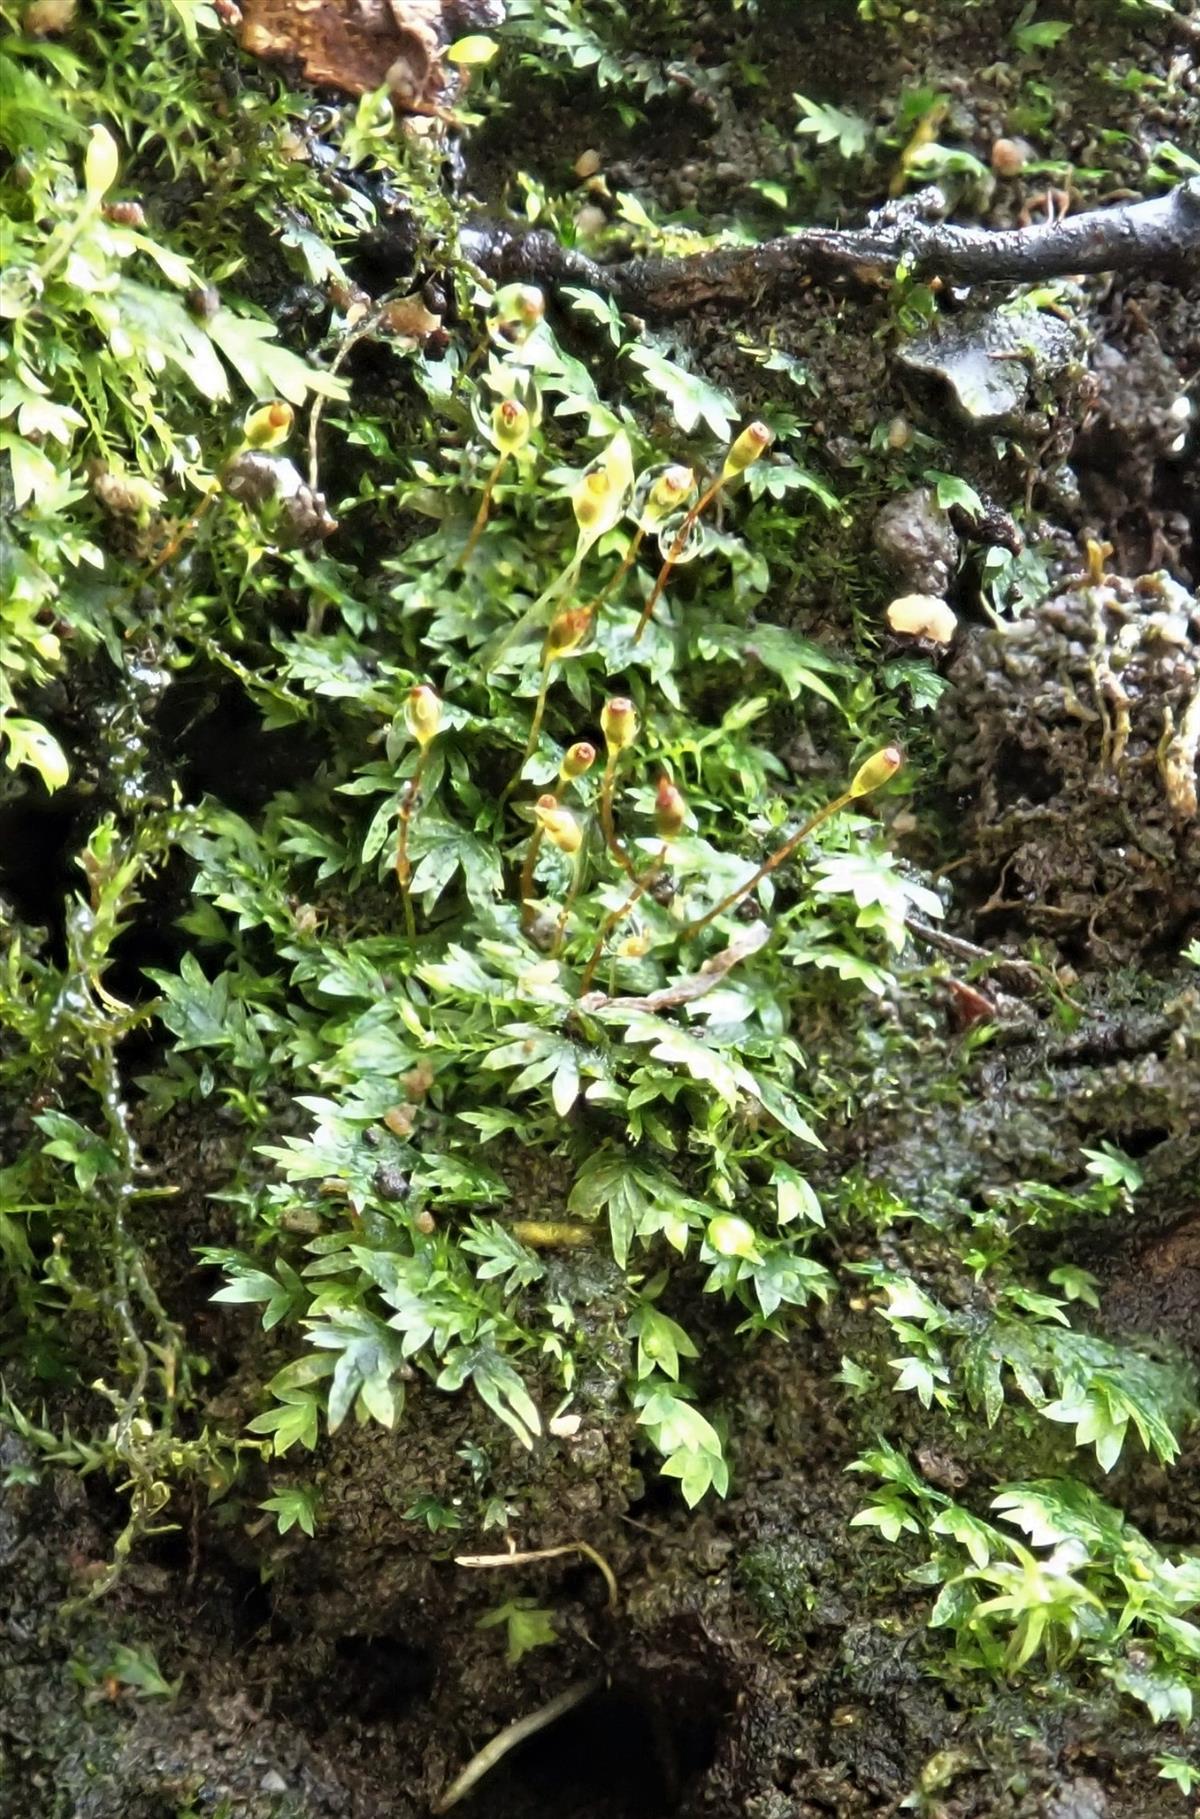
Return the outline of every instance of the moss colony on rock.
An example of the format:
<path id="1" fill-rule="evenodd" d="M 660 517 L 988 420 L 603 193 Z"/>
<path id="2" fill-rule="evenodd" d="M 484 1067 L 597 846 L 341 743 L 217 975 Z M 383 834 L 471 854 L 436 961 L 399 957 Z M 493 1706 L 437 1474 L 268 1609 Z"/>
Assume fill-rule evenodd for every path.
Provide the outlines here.
<path id="1" fill-rule="evenodd" d="M 1194 407 L 1200 311 L 1185 265 L 985 286 L 878 259 L 724 294 L 694 265 L 642 265 L 637 313 L 603 268 L 742 246 L 802 228 L 933 219 L 991 232 L 1156 198 L 1194 208 L 1200 64 L 1187 0 L 1063 0 L 1052 19 L 1015 4 L 510 0 L 509 8 L 394 4 L 375 38 L 321 37 L 323 17 L 180 0 L 3 0 L 2 84 L 0 894 L 0 1372 L 0 1813 L 2 1819 L 531 1815 L 1127 1819 L 1192 1810 L 1200 1620 L 1195 1284 L 1200 1276 L 1200 544 Z"/>

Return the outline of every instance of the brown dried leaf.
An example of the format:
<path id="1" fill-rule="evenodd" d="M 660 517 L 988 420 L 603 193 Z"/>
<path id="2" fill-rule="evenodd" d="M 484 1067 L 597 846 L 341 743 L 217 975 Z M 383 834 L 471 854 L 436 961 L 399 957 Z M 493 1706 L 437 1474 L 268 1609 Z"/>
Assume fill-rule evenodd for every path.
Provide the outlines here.
<path id="1" fill-rule="evenodd" d="M 398 107 L 435 106 L 448 77 L 441 54 L 451 37 L 445 0 L 245 0 L 240 38 L 243 48 L 262 59 L 295 61 L 308 82 L 358 96 L 387 85 Z"/>

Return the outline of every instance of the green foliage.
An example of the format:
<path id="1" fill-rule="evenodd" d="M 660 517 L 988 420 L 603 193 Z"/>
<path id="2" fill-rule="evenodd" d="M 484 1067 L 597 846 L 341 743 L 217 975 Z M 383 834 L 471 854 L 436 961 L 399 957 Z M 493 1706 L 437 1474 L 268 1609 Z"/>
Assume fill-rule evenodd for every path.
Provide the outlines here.
<path id="1" fill-rule="evenodd" d="M 317 1509 L 317 1496 L 313 1487 L 305 1485 L 291 1485 L 261 1502 L 259 1507 L 275 1515 L 279 1535 L 285 1535 L 297 1525 L 306 1536 L 313 1537 L 315 1533 Z"/>
<path id="2" fill-rule="evenodd" d="M 152 1649 L 145 1645 L 130 1646 L 118 1644 L 105 1657 L 94 1659 L 77 1658 L 71 1662 L 71 1673 L 79 1685 L 87 1689 L 90 1697 L 112 1697 L 114 1692 L 124 1689 L 141 1698 L 176 1699 L 182 1684 L 182 1677 L 169 1682 L 163 1675 Z"/>
<path id="3" fill-rule="evenodd" d="M 262 1475 L 372 1423 L 395 1432 L 455 1397 L 478 1500 L 407 1491 L 404 1518 L 437 1534 L 508 1523 L 510 1491 L 488 1456 L 542 1455 L 567 1405 L 619 1418 L 690 1504 L 727 1492 L 736 1463 L 704 1352 L 708 1334 L 793 1337 L 836 1300 L 866 1298 L 873 1337 L 839 1372 L 851 1422 L 927 1420 L 1030 1439 L 1056 1462 L 1054 1480 L 1000 1484 L 997 1523 L 924 1484 L 886 1441 L 866 1458 L 884 1486 L 859 1525 L 930 1552 L 958 1665 L 1014 1672 L 1081 1659 L 1163 1716 L 1187 1711 L 1195 1563 L 1163 1557 L 1070 1474 L 1146 1451 L 1170 1465 L 1193 1410 L 1187 1370 L 1093 1331 L 1099 1289 L 1061 1234 L 1127 1207 L 1142 1174 L 1110 1143 L 1082 1153 L 1075 1181 L 1025 1184 L 981 1210 L 900 1209 L 830 1176 L 827 1133 L 903 1086 L 904 1036 L 887 1021 L 929 983 L 908 923 L 941 917 L 944 891 L 897 853 L 876 802 L 844 808 L 710 924 L 879 747 L 913 735 L 943 683 L 920 659 L 880 662 L 869 624 L 833 649 L 802 630 L 833 575 L 852 609 L 870 590 L 840 545 L 878 492 L 925 478 L 945 505 L 979 506 L 926 437 L 907 466 L 831 476 L 803 415 L 816 385 L 791 354 L 750 349 L 775 444 L 695 523 L 646 517 L 662 470 L 693 469 L 693 498 L 722 472 L 740 409 L 676 339 L 651 340 L 608 301 L 576 288 L 556 326 L 493 296 L 459 257 L 438 161 L 402 139 L 378 96 L 342 111 L 318 148 L 299 99 L 237 54 L 202 5 L 125 0 L 60 44 L 9 35 L 0 51 L 6 240 L 0 382 L 8 573 L 0 675 L 6 790 L 23 805 L 65 791 L 83 887 L 68 900 L 61 946 L 3 908 L 0 1085 L 19 1110 L 0 1165 L 3 1357 L 21 1383 L 5 1416 L 40 1461 L 111 1473 L 130 1501 L 113 1568 L 169 1518 L 180 1479 L 257 1501 L 260 1526 L 314 1534 L 317 1491 Z M 501 58 L 536 79 L 596 81 L 628 113 L 674 80 L 678 9 L 630 10 L 613 1 L 514 0 Z M 205 1372 L 156 1286 L 162 1226 L 183 1205 L 221 1317 L 261 1346 L 265 1386 L 239 1435 L 210 1432 L 200 1403 Z M 374 179 L 401 188 L 416 216 L 415 272 L 436 269 L 453 293 L 442 343 L 394 333 L 355 299 L 341 259 L 375 222 Z M 230 466 L 250 444 L 312 493 L 326 486 L 338 533 L 291 537 L 283 512 L 235 496 Z M 212 740 L 226 708 L 254 730 L 227 778 L 211 749 L 206 795 L 154 725 L 162 698 L 189 703 L 181 747 Z M 869 165 L 877 152 L 865 121 L 801 99 L 803 137 Z M 985 571 L 995 611 L 1019 612 L 1048 588 L 1046 565 L 1030 553 Z M 490 1614 L 513 1660 L 555 1638 L 549 1614 L 518 1598 Z M 185 1128 L 211 1144 L 218 1192 L 200 1206 L 171 1145 Z M 641 245 L 672 246 L 682 232 L 627 196 L 618 205 Z M 900 1263 L 885 1229 L 925 1220 L 936 1258 Z M 605 764 L 603 707 L 627 698 L 637 734 Z M 132 978 L 128 957 L 140 915 L 157 927 L 152 966 Z M 937 104 L 924 94 L 898 106 L 894 151 Z M 67 1424 L 29 1411 L 66 1390 L 91 1412 Z M 569 610 L 588 619 L 578 642 L 553 653 L 547 629 Z M 495 429 L 502 405 L 519 405 L 529 430 L 508 448 Z M 307 303 L 277 329 L 268 308 L 297 283 Z M 682 825 L 661 826 L 662 783 L 683 795 Z M 358 346 L 387 378 L 348 381 Z M 601 749 L 592 769 L 565 769 L 582 741 Z"/>
<path id="4" fill-rule="evenodd" d="M 483 1629 L 504 1626 L 506 1640 L 506 1660 L 515 1667 L 527 1653 L 558 1641 L 553 1612 L 538 1607 L 531 1598 L 515 1598 L 507 1601 L 478 1619 L 477 1627 Z"/>
<path id="5" fill-rule="evenodd" d="M 813 138 L 818 145 L 835 145 L 842 159 L 852 160 L 861 156 L 866 150 L 870 135 L 869 123 L 859 116 L 845 111 L 829 103 L 816 103 L 801 94 L 796 94 L 794 98 L 800 110 L 800 119 L 797 125 L 797 132 Z"/>
<path id="6" fill-rule="evenodd" d="M 1098 1465 L 1107 1473 L 1116 1465 L 1131 1429 L 1148 1451 L 1168 1465 L 1177 1457 L 1181 1434 L 1196 1414 L 1195 1375 L 1188 1368 L 1071 1328 L 1067 1301 L 1085 1299 L 1088 1285 L 1068 1274 L 1063 1297 L 1050 1296 L 1010 1281 L 1002 1286 L 983 1280 L 980 1308 L 950 1311 L 932 1298 L 914 1280 L 866 1265 L 887 1299 L 879 1312 L 903 1351 L 890 1361 L 898 1391 L 915 1391 L 923 1408 L 966 1408 L 983 1415 L 990 1428 L 1000 1418 L 1010 1386 L 1046 1420 L 1074 1426 L 1077 1447 L 1093 1446 Z"/>
<path id="7" fill-rule="evenodd" d="M 1156 1756 L 1155 1760 L 1159 1767 L 1159 1778 L 1174 1783 L 1185 1797 L 1189 1796 L 1200 1783 L 1200 1769 L 1178 1756 L 1170 1754 Z"/>
<path id="8" fill-rule="evenodd" d="M 67 782 L 69 764 L 54 731 L 16 709 L 63 664 L 62 623 L 77 648 L 101 647 L 117 662 L 122 634 L 131 635 L 138 620 L 109 533 L 114 520 L 125 525 L 127 542 L 151 551 L 171 500 L 182 518 L 208 492 L 245 401 L 278 394 L 298 405 L 314 393 L 343 397 L 345 386 L 278 342 L 276 327 L 234 294 L 245 254 L 234 240 L 196 247 L 185 232 L 170 243 L 135 201 L 138 183 L 163 172 L 211 185 L 211 206 L 251 214 L 253 186 L 230 160 L 198 82 L 190 88 L 176 79 L 176 68 L 216 26 L 211 10 L 193 0 L 166 8 L 141 0 L 106 12 L 104 53 L 10 35 L 0 50 L 0 144 L 8 154 L 2 187 L 4 230 L 0 287 L 0 439 L 11 491 L 2 555 L 7 582 L 0 616 L 0 739 L 8 768 L 31 767 L 52 791 Z M 278 179 L 285 194 L 298 190 L 283 153 L 285 108 L 242 92 L 231 126 L 233 142 L 249 146 L 272 132 L 275 155 L 264 150 L 256 184 Z M 120 146 L 105 121 L 127 137 Z"/>
<path id="9" fill-rule="evenodd" d="M 914 1583 L 941 1587 L 927 1619 L 931 1628 L 953 1631 L 953 1652 L 941 1672 L 983 1671 L 998 1676 L 1037 1673 L 1053 1676 L 1073 1656 L 1145 1706 L 1154 1721 L 1190 1726 L 1200 1670 L 1200 1626 L 1189 1614 L 1200 1610 L 1200 1559 L 1163 1554 L 1109 1504 L 1080 1482 L 1066 1477 L 1000 1485 L 988 1507 L 1027 1538 L 1024 1542 L 930 1485 L 899 1450 L 882 1440 L 850 1468 L 874 1476 L 882 1487 L 874 1502 L 852 1519 L 855 1525 L 876 1527 L 887 1542 L 917 1535 L 931 1550 L 927 1561 L 907 1575 Z"/>
<path id="10" fill-rule="evenodd" d="M 1072 22 L 1057 19 L 1037 19 L 1033 16 L 1037 10 L 1036 0 L 1031 0 L 1021 11 L 1009 34 L 1018 51 L 1025 53 L 1052 48 L 1072 31 Z"/>
<path id="11" fill-rule="evenodd" d="M 673 0 L 640 0 L 636 7 L 623 0 L 510 0 L 502 41 L 517 43 L 523 68 L 546 80 L 587 80 L 608 96 L 626 125 L 642 117 L 642 108 L 630 98 L 636 94 L 645 103 L 669 94 L 681 75 L 701 94 L 711 91 L 712 73 L 681 53 L 678 12 Z"/>

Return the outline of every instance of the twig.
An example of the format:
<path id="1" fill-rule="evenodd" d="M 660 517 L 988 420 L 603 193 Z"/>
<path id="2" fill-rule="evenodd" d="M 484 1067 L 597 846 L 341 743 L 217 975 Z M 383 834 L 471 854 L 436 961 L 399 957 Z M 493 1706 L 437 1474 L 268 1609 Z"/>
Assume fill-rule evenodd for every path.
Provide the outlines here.
<path id="1" fill-rule="evenodd" d="M 393 300 L 390 292 L 361 322 L 345 334 L 331 361 L 327 371 L 329 377 L 335 377 L 348 356 L 359 343 L 377 331 L 383 322 L 388 304 Z M 308 483 L 313 492 L 318 491 L 319 475 L 319 436 L 321 419 L 329 394 L 322 392 L 314 396 L 309 418 L 308 447 L 309 468 Z"/>
<path id="2" fill-rule="evenodd" d="M 462 566 L 466 566 L 486 525 L 494 490 L 508 460 L 508 452 L 503 450 L 492 467 L 486 480 L 480 503 L 466 544 L 460 560 Z"/>
<path id="3" fill-rule="evenodd" d="M 653 614 L 654 609 L 666 586 L 674 567 L 687 548 L 689 539 L 700 516 L 722 490 L 730 476 L 722 470 L 684 516 L 677 532 L 667 551 L 662 565 L 643 608 L 633 636 L 633 644 L 639 643 Z"/>
<path id="4" fill-rule="evenodd" d="M 686 976 L 674 984 L 644 996 L 610 997 L 602 992 L 593 992 L 581 998 L 579 1008 L 586 1012 L 605 1010 L 658 1012 L 677 1007 L 696 1000 L 715 988 L 735 964 L 759 951 L 770 938 L 771 930 L 766 921 L 753 924 L 731 941 L 728 947 L 704 962 L 698 973 Z"/>
<path id="5" fill-rule="evenodd" d="M 478 1752 L 433 1805 L 432 1814 L 443 1814 L 455 1806 L 510 1751 L 531 1736 L 550 1725 L 592 1696 L 604 1683 L 603 1676 L 597 1675 L 573 1684 L 546 1704 L 506 1727 Z"/>
<path id="6" fill-rule="evenodd" d="M 912 276 L 970 283 L 1026 283 L 1079 274 L 1155 270 L 1184 272 L 1200 262 L 1200 178 L 1189 178 L 1162 197 L 1083 213 L 1030 228 L 997 230 L 956 226 L 931 215 L 942 199 L 936 190 L 875 210 L 862 227 L 850 229 L 813 227 L 755 245 L 726 247 L 673 259 L 635 259 L 606 267 L 560 245 L 550 233 L 489 221 L 465 229 L 460 240 L 466 255 L 496 279 L 580 284 L 611 295 L 625 308 L 659 316 L 680 314 L 712 301 L 759 300 L 768 291 L 789 286 L 806 274 L 866 271 L 891 274 L 900 266 Z"/>
<path id="7" fill-rule="evenodd" d="M 1028 991 L 1031 981 L 1037 988 L 1049 988 L 1076 1009 L 1084 1009 L 1063 991 L 1051 968 L 1019 957 L 994 953 L 983 947 L 930 925 L 915 916 L 907 916 L 904 924 L 916 939 L 954 959 L 970 964 L 985 963 L 989 972 L 997 976 L 1006 975 L 1005 983 L 1013 992 Z"/>
<path id="8" fill-rule="evenodd" d="M 455 1564 L 464 1567 L 478 1569 L 505 1568 L 579 1553 L 592 1562 L 600 1572 L 606 1583 L 610 1610 L 616 1610 L 619 1602 L 619 1589 L 615 1574 L 606 1559 L 587 1542 L 574 1541 L 542 1549 L 487 1555 L 455 1556 Z"/>

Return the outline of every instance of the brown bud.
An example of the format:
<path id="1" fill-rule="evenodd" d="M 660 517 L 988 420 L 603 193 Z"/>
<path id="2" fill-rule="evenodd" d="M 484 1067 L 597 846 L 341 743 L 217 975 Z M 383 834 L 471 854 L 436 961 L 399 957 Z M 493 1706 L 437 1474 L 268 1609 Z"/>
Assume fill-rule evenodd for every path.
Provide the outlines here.
<path id="1" fill-rule="evenodd" d="M 146 217 L 141 203 L 133 200 L 126 200 L 105 204 L 102 211 L 104 218 L 115 225 L 125 226 L 134 229 L 143 229 L 146 225 Z"/>
<path id="2" fill-rule="evenodd" d="M 34 0 L 25 8 L 21 22 L 24 33 L 29 37 L 56 36 L 68 31 L 74 23 L 77 10 L 77 0 Z"/>
<path id="3" fill-rule="evenodd" d="M 1027 142 L 1016 138 L 1000 137 L 992 143 L 990 158 L 992 170 L 1000 177 L 1015 177 L 1021 173 L 1032 154 L 1032 149 Z"/>
<path id="4" fill-rule="evenodd" d="M 683 830 L 686 818 L 686 805 L 680 792 L 665 775 L 659 778 L 655 803 L 655 821 L 657 834 L 664 842 L 676 838 Z"/>
<path id="5" fill-rule="evenodd" d="M 953 611 L 942 597 L 934 595 L 912 594 L 898 597 L 890 603 L 886 611 L 887 624 L 894 632 L 928 640 L 933 643 L 947 645 L 953 641 L 957 627 L 957 620 Z"/>
<path id="6" fill-rule="evenodd" d="M 217 313 L 221 306 L 220 292 L 215 285 L 201 285 L 192 288 L 185 295 L 185 304 L 190 313 L 200 321 L 210 321 Z"/>

